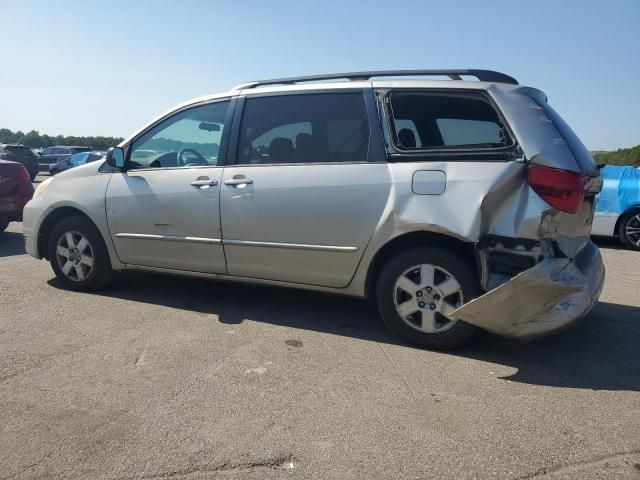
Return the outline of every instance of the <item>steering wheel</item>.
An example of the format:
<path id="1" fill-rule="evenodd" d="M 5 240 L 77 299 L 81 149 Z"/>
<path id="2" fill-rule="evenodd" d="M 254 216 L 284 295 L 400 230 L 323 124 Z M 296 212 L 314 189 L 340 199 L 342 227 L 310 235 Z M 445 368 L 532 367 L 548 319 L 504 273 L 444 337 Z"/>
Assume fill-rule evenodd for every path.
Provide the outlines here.
<path id="1" fill-rule="evenodd" d="M 207 161 L 200 153 L 193 149 L 189 148 L 184 148 L 179 151 L 177 155 L 177 162 L 178 166 L 186 166 L 203 165 L 207 165 Z M 189 153 L 197 157 L 198 161 L 196 162 L 185 162 L 183 156 L 185 153 Z"/>

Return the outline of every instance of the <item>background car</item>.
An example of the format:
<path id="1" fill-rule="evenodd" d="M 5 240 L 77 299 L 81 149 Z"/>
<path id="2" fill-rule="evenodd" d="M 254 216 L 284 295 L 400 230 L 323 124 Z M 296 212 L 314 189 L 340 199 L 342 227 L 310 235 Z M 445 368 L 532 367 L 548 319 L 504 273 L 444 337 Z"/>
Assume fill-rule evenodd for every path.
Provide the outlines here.
<path id="1" fill-rule="evenodd" d="M 91 147 L 75 146 L 51 146 L 53 147 L 48 147 L 41 151 L 39 158 L 40 163 L 51 164 L 55 163 L 72 155 L 77 153 L 84 152 L 91 152 Z"/>
<path id="2" fill-rule="evenodd" d="M 23 165 L 17 162 L 0 160 L 0 232 L 5 230 L 11 221 L 21 221 L 24 206 L 33 196 L 34 190 L 29 173 Z"/>
<path id="3" fill-rule="evenodd" d="M 606 166 L 601 169 L 601 175 L 603 179 L 603 187 L 598 200 L 593 225 L 592 234 L 603 236 L 617 236 L 624 245 L 635 250 L 640 250 L 640 168 L 631 166 Z"/>
<path id="4" fill-rule="evenodd" d="M 39 166 L 38 157 L 34 154 L 30 148 L 21 144 L 4 144 L 0 146 L 0 159 L 17 162 L 23 165 L 28 172 L 31 180 L 33 180 L 39 171 Z"/>
<path id="5" fill-rule="evenodd" d="M 77 153 L 59 161 L 49 166 L 49 173 L 53 175 L 74 167 L 75 167 L 99 160 L 105 156 L 105 152 L 80 152 L 82 153 Z"/>

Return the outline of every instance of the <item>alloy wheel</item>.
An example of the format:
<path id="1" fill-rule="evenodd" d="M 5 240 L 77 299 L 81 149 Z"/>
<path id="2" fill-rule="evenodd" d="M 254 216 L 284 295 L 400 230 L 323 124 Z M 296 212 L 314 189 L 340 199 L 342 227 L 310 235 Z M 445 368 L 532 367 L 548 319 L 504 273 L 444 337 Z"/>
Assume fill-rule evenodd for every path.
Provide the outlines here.
<path id="1" fill-rule="evenodd" d="M 637 214 L 629 219 L 626 223 L 625 228 L 625 234 L 628 240 L 636 246 L 640 247 L 640 214 Z"/>
<path id="2" fill-rule="evenodd" d="M 93 249 L 88 239 L 83 235 L 76 231 L 70 231 L 61 235 L 56 245 L 56 258 L 62 272 L 66 277 L 73 281 L 79 282 L 83 281 L 91 274 L 94 264 L 94 258 Z"/>
<path id="3" fill-rule="evenodd" d="M 464 303 L 462 287 L 459 281 L 449 272 L 441 267 L 430 264 L 421 264 L 412 267 L 404 271 L 398 278 L 394 286 L 393 298 L 397 313 L 405 323 L 413 328 L 426 333 L 438 333 L 450 329 L 456 321 L 448 316 Z"/>

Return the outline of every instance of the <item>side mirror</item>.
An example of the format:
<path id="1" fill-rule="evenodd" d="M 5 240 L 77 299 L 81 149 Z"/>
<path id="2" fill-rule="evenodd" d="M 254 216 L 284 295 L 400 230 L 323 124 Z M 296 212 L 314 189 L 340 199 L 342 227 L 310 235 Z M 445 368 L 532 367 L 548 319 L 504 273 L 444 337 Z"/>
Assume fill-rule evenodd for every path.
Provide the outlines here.
<path id="1" fill-rule="evenodd" d="M 125 161 L 124 150 L 119 147 L 110 147 L 107 152 L 105 158 L 107 165 L 108 165 L 114 168 L 123 169 L 125 165 Z"/>

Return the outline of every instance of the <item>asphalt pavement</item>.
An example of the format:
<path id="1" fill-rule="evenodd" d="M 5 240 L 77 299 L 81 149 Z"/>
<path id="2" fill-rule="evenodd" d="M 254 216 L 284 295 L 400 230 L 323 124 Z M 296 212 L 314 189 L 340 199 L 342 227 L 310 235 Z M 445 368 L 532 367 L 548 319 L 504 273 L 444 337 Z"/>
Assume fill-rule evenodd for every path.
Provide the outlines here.
<path id="1" fill-rule="evenodd" d="M 615 241 L 601 242 L 608 276 L 601 301 L 583 321 L 556 335 L 523 344 L 484 334 L 477 335 L 470 346 L 450 354 L 407 347 L 385 331 L 374 310 L 359 300 L 306 292 L 146 274 L 121 274 L 112 288 L 98 293 L 69 292 L 56 280 L 48 263 L 25 256 L 19 222 L 0 236 L 0 479 L 70 478 L 75 479 L 384 479 L 561 478 L 565 479 L 640 478 L 640 253 L 623 250 Z"/>

